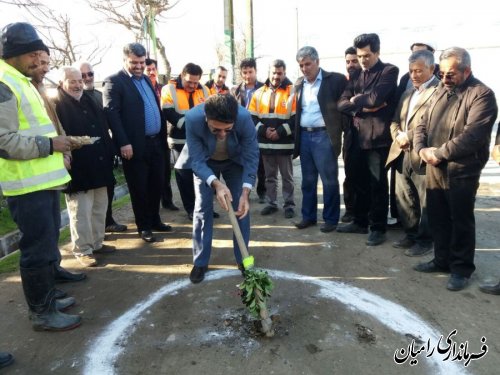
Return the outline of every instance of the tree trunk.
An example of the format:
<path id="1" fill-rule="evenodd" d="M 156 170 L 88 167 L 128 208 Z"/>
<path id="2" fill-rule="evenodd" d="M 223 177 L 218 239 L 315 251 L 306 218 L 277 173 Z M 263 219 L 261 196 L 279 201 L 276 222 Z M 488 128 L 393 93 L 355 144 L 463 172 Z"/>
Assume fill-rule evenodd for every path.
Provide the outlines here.
<path id="1" fill-rule="evenodd" d="M 171 74 L 171 66 L 169 61 L 166 55 L 165 47 L 164 46 L 161 42 L 159 38 L 156 38 L 156 42 L 157 48 L 159 52 L 159 60 L 161 60 L 158 64 L 164 66 L 165 69 L 164 74 L 164 82 L 160 83 L 166 84 L 170 80 Z"/>

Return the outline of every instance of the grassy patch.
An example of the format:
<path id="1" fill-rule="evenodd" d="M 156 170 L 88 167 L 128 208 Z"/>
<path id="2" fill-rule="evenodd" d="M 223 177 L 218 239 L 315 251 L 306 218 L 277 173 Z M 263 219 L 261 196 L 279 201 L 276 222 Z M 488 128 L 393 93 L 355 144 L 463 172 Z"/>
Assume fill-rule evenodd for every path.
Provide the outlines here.
<path id="1" fill-rule="evenodd" d="M 20 253 L 18 249 L 16 251 L 0 259 L 0 274 L 5 273 L 16 271 L 19 267 L 19 261 Z M 70 231 L 68 226 L 60 230 L 59 245 L 62 246 L 66 244 L 71 241 Z M 120 208 L 124 206 L 130 202 L 130 197 L 128 194 L 118 199 L 113 202 L 113 208 L 116 209 Z M 0 211 L 3 213 L 3 209 Z"/>
<path id="2" fill-rule="evenodd" d="M 17 270 L 19 267 L 20 250 L 17 250 L 16 251 L 0 259 L 0 274 L 5 273 L 13 272 Z"/>
<path id="3" fill-rule="evenodd" d="M 1 206 L 0 211 L 0 236 L 4 235 L 15 230 L 17 226 L 13 221 L 8 208 L 7 207 L 6 201 L 2 197 L 2 202 L 0 202 Z"/>

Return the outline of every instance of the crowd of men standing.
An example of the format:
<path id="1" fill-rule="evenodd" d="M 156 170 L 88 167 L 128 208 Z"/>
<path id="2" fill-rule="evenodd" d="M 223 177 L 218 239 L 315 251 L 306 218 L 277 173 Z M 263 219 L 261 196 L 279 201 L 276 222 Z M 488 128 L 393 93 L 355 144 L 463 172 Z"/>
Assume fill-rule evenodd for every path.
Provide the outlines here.
<path id="1" fill-rule="evenodd" d="M 97 265 L 96 254 L 112 253 L 115 249 L 103 243 L 106 231 L 122 232 L 128 228 L 113 219 L 111 206 L 115 181 L 112 170 L 116 154 L 120 157 L 130 195 L 138 236 L 147 243 L 157 241 L 154 232 L 171 232 L 173 227 L 161 221 L 160 206 L 176 212 L 170 181 L 172 163 L 184 210 L 193 224 L 193 267 L 189 278 L 194 284 L 202 281 L 209 265 L 214 220 L 218 215 L 213 208 L 214 197 L 224 211 L 230 201 L 236 213 L 247 246 L 250 238 L 249 195 L 256 184 L 259 201 L 266 204 L 259 214 L 268 216 L 279 211 L 278 185 L 281 176 L 283 214 L 286 219 L 296 217 L 292 159 L 300 156 L 302 197 L 300 219 L 293 224 L 300 231 L 318 224 L 318 177 L 323 187 L 322 232 L 367 234 L 366 246 L 376 246 L 385 242 L 390 198 L 387 170 L 393 168 L 394 204 L 405 235 L 392 246 L 404 249 L 407 256 L 420 256 L 435 251 L 433 260 L 414 266 L 415 271 L 450 273 L 446 289 L 456 291 L 465 288 L 474 269 L 475 236 L 474 203 L 482 169 L 488 160 L 490 136 L 498 111 L 494 93 L 472 75 L 470 56 L 464 48 L 453 47 L 443 51 L 436 65 L 433 47 L 424 43 L 413 43 L 407 73 L 398 83 L 399 68 L 380 59 L 380 41 L 377 34 L 359 34 L 345 53 L 347 75 L 322 70 L 317 50 L 309 45 L 298 50 L 296 60 L 303 75 L 293 84 L 286 76 L 286 63 L 278 58 L 270 64 L 267 81 L 258 82 L 256 61 L 248 57 L 239 65 L 242 83 L 230 90 L 226 85 L 227 69 L 219 65 L 212 80 L 201 85 L 202 67 L 191 62 L 185 65 L 180 75 L 165 85 L 159 84 L 156 61 L 148 58 L 146 49 L 140 43 L 128 43 L 123 50 L 123 69 L 104 80 L 102 92 L 95 90 L 93 66 L 87 62 L 62 68 L 56 99 L 48 100 L 41 82 L 48 71 L 49 51 L 30 24 L 16 22 L 2 29 L 2 57 L 0 64 L 0 186 L 21 233 L 21 278 L 34 330 L 70 330 L 80 325 L 81 316 L 61 313 L 76 302 L 54 286 L 56 282 L 84 281 L 85 274 L 70 273 L 60 266 L 61 257 L 57 243 L 59 230 L 59 192 L 64 192 L 69 215 L 73 254 L 85 268 Z M 338 160 L 341 153 L 345 164 L 344 198 L 347 212 L 341 217 Z M 233 251 L 239 270 L 245 271 L 236 240 Z M 0 367 L 12 363 L 12 356 L 0 352 Z M 481 287 L 485 293 L 500 294 L 500 285 Z M 499 161 L 497 135 L 494 157 Z"/>

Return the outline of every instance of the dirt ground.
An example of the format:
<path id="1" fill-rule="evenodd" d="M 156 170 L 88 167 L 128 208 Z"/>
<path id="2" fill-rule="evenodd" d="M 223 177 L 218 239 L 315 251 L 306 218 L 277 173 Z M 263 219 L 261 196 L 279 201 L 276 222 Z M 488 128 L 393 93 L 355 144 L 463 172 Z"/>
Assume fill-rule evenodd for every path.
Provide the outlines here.
<path id="1" fill-rule="evenodd" d="M 477 233 L 476 270 L 466 290 L 452 293 L 445 288 L 447 276 L 442 274 L 421 274 L 412 270 L 412 265 L 432 257 L 410 258 L 390 244 L 402 236 L 401 230 L 388 230 L 388 240 L 382 246 L 370 247 L 365 246 L 366 236 L 357 234 L 321 233 L 318 226 L 299 231 L 293 226 L 292 221 L 283 217 L 283 210 L 265 218 L 258 213 L 265 206 L 252 199 L 252 229 L 250 251 L 255 255 L 257 267 L 268 269 L 276 287 L 268 305 L 274 317 L 275 337 L 263 338 L 241 303 L 236 286 L 242 279 L 234 264 L 229 220 L 219 207 L 221 218 L 217 219 L 210 270 L 202 284 L 192 285 L 187 279 L 192 264 L 191 245 L 191 225 L 185 213 L 161 210 L 162 218 L 173 225 L 173 233 L 159 234 L 160 242 L 148 245 L 136 236 L 130 206 L 125 206 L 114 214 L 119 220 L 130 225 L 126 233 L 109 235 L 107 244 L 116 246 L 116 253 L 99 256 L 100 266 L 86 270 L 88 281 L 60 286 L 79 301 L 69 312 L 83 316 L 83 326 L 65 333 L 39 333 L 31 329 L 18 273 L 0 275 L 0 350 L 8 350 L 16 356 L 16 364 L 0 370 L 2 374 L 284 374 L 497 374 L 500 366 L 500 297 L 487 295 L 478 291 L 478 283 L 485 281 L 495 282 L 500 276 L 500 168 L 490 161 L 485 170 L 476 205 Z M 64 267 L 76 271 L 83 271 L 66 247 L 62 249 Z M 300 172 L 296 161 L 296 203 L 300 214 Z M 396 350 L 401 363 L 394 361 Z M 176 191 L 177 206 L 181 201 Z"/>

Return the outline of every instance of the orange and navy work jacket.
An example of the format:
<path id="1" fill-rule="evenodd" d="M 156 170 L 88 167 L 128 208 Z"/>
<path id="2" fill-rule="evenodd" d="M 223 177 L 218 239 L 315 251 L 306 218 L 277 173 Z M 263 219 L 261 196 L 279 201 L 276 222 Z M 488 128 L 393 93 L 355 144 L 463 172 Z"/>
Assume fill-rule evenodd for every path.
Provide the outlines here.
<path id="1" fill-rule="evenodd" d="M 287 77 L 278 88 L 274 89 L 268 79 L 263 86 L 254 92 L 250 103 L 248 109 L 251 114 L 256 126 L 259 147 L 261 154 L 275 154 L 289 155 L 293 154 L 294 143 L 295 102 L 293 99 L 293 84 Z M 266 132 L 268 128 L 275 128 L 280 138 L 276 141 L 266 138 Z M 273 95 L 274 90 L 274 109 L 272 108 L 271 99 Z"/>
<path id="2" fill-rule="evenodd" d="M 183 89 L 181 77 L 171 81 L 161 89 L 161 107 L 167 121 L 168 136 L 167 140 L 170 148 L 175 149 L 180 152 L 186 142 L 185 123 L 185 113 L 190 109 L 189 102 L 189 93 Z M 209 90 L 203 85 L 199 84 L 193 94 L 193 102 L 195 106 L 204 102 L 209 96 Z"/>

